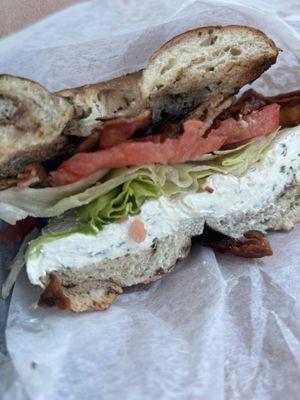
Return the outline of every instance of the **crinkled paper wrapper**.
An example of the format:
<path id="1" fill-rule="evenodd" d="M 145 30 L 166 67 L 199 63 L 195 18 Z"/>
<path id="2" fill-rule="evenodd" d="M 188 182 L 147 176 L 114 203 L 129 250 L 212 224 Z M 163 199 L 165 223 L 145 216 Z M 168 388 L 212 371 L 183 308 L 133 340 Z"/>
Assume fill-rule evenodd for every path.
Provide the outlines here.
<path id="1" fill-rule="evenodd" d="M 107 312 L 96 312 L 79 315 L 55 310 L 34 309 L 30 306 L 38 297 L 39 289 L 30 286 L 24 273 L 17 283 L 12 297 L 6 332 L 7 346 L 12 362 L 2 365 L 2 397 L 8 399 L 118 399 L 298 399 L 300 391 L 300 252 L 299 248 L 300 230 L 300 225 L 288 233 L 276 233 L 269 235 L 275 255 L 261 260 L 245 260 L 215 253 L 210 249 L 194 245 L 190 257 L 178 264 L 170 275 L 153 284 L 132 290 L 117 298 L 112 307 Z M 246 24 L 260 28 L 269 34 L 284 51 L 279 57 L 278 64 L 264 75 L 257 87 L 265 93 L 276 93 L 300 88 L 300 71 L 299 67 L 300 41 L 296 34 L 266 6 L 264 12 L 246 8 L 240 4 L 168 1 L 122 1 L 104 1 L 80 5 L 52 17 L 0 43 L 2 71 L 31 78 L 40 82 L 51 90 L 95 82 L 142 68 L 151 52 L 174 35 L 197 26 L 219 24 Z M 288 1 L 283 12 L 292 5 Z"/>

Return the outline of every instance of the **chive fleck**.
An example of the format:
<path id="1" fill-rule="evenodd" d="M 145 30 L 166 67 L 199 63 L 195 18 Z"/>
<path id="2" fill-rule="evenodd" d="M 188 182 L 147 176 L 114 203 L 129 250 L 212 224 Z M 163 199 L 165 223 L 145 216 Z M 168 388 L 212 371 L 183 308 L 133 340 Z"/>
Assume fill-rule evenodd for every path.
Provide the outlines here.
<path id="1" fill-rule="evenodd" d="M 287 145 L 285 143 L 281 143 L 280 145 L 282 149 L 281 152 L 281 154 L 284 158 L 286 156 L 287 152 Z"/>
<path id="2" fill-rule="evenodd" d="M 156 249 L 158 243 L 158 239 L 159 238 L 155 237 L 152 242 L 152 243 L 151 247 L 154 249 Z"/>

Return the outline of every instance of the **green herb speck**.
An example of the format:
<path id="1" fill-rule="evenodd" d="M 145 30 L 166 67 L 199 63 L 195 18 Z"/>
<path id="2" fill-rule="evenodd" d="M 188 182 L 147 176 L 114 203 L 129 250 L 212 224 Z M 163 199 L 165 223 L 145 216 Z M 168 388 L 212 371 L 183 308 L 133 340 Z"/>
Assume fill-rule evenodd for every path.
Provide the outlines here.
<path id="1" fill-rule="evenodd" d="M 280 144 L 280 145 L 282 149 L 281 151 L 281 155 L 284 157 L 286 156 L 287 152 L 287 145 L 283 143 Z"/>

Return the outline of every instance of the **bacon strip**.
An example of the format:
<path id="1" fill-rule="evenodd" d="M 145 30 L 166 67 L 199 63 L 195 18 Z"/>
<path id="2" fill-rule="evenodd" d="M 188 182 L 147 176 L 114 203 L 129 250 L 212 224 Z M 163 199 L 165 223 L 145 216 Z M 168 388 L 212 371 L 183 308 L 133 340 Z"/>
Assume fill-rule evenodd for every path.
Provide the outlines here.
<path id="1" fill-rule="evenodd" d="M 199 236 L 194 239 L 204 246 L 208 246 L 214 249 L 223 253 L 227 251 L 231 252 L 235 256 L 247 258 L 260 258 L 266 256 L 271 256 L 273 252 L 269 242 L 266 236 L 262 233 L 258 231 L 253 230 L 249 231 L 244 234 L 244 239 L 234 239 L 219 232 L 215 231 L 207 226 L 205 226 L 203 233 Z"/>
<path id="2" fill-rule="evenodd" d="M 27 166 L 24 172 L 18 174 L 17 179 L 18 179 L 17 186 L 20 187 L 28 187 L 36 185 L 44 182 L 47 178 L 47 173 L 43 167 L 40 164 L 36 163 L 32 163 Z"/>
<path id="3" fill-rule="evenodd" d="M 28 217 L 24 219 L 19 221 L 14 225 L 10 225 L 6 227 L 2 230 L 0 232 L 0 239 L 4 244 L 9 245 L 16 243 L 20 243 L 37 225 L 35 219 L 31 217 Z"/>
<path id="4" fill-rule="evenodd" d="M 241 96 L 239 100 L 224 112 L 221 115 L 219 119 L 223 120 L 232 117 L 237 118 L 240 116 L 256 110 L 266 105 L 275 103 L 280 105 L 280 126 L 283 128 L 296 126 L 296 125 L 300 124 L 300 90 L 269 97 L 266 97 L 257 92 L 252 89 L 250 89 Z"/>
<path id="5" fill-rule="evenodd" d="M 170 122 L 163 124 L 156 130 L 156 134 L 153 138 L 159 135 L 163 135 L 170 138 L 175 138 L 182 134 L 182 126 L 183 122 L 190 120 L 199 120 L 209 125 L 223 112 L 230 107 L 234 100 L 234 96 L 229 97 L 228 99 L 224 100 L 224 96 L 219 95 L 213 97 L 206 102 L 200 105 L 188 114 L 180 121 L 174 122 Z M 147 136 L 143 139 L 147 140 Z"/>
<path id="6" fill-rule="evenodd" d="M 58 170 L 51 173 L 53 186 L 59 186 L 68 183 L 74 182 L 102 168 L 116 168 L 131 165 L 141 165 L 145 163 L 150 164 L 154 163 L 169 164 L 183 162 L 190 160 L 197 157 L 202 154 L 208 153 L 221 147 L 224 143 L 226 138 L 215 133 L 210 134 L 208 139 L 203 137 L 208 127 L 204 122 L 191 120 L 184 123 L 184 132 L 182 136 L 177 139 L 172 139 L 159 136 L 147 137 L 147 141 L 142 140 L 122 143 L 111 148 L 92 153 L 81 153 L 75 155 L 61 165 Z"/>
<path id="7" fill-rule="evenodd" d="M 74 153 L 80 153 L 90 151 L 99 143 L 99 132 L 95 131 L 88 136 L 76 149 Z"/>
<path id="8" fill-rule="evenodd" d="M 236 97 L 232 96 L 224 100 L 224 96 L 220 95 L 213 97 L 209 100 L 199 106 L 187 115 L 184 119 L 184 121 L 191 119 L 195 119 L 200 120 L 210 125 L 220 114 L 229 108 L 232 104 L 235 98 Z"/>
<path id="9" fill-rule="evenodd" d="M 135 133 L 138 131 L 146 129 L 151 123 L 152 119 L 150 111 L 146 111 L 134 117 L 119 117 L 104 123 L 104 124 L 99 127 L 94 129 L 91 135 L 88 136 L 78 147 L 75 152 L 76 153 L 86 152 L 92 150 L 96 145 L 100 149 L 104 149 L 109 148 L 124 142 L 128 139 Z"/>
<path id="10" fill-rule="evenodd" d="M 104 149 L 112 147 L 124 142 L 132 136 L 135 132 L 146 129 L 152 121 L 152 119 L 150 111 L 146 111 L 134 117 L 120 117 L 106 123 L 98 129 L 94 129 L 99 132 L 99 149 Z"/>
<path id="11" fill-rule="evenodd" d="M 48 176 L 45 170 L 40 164 L 36 163 L 32 163 L 27 166 L 23 172 L 17 175 L 17 177 L 7 178 L 0 179 L 0 190 L 6 189 L 10 187 L 16 186 L 22 188 L 35 186 L 42 183 L 46 181 Z"/>
<path id="12" fill-rule="evenodd" d="M 3 190 L 17 185 L 18 181 L 19 180 L 15 177 L 11 178 L 4 178 L 0 179 L 0 190 Z"/>
<path id="13" fill-rule="evenodd" d="M 274 102 L 278 103 L 281 107 L 280 112 L 280 124 L 283 128 L 288 127 L 292 127 L 300 124 L 300 90 L 292 92 L 266 98 L 270 102 Z"/>
<path id="14" fill-rule="evenodd" d="M 45 308 L 52 307 L 56 305 L 59 309 L 65 310 L 70 308 L 70 299 L 64 294 L 63 289 L 59 280 L 55 274 L 51 273 L 49 276 L 49 282 L 45 290 L 41 295 L 39 300 L 38 305 Z"/>
<path id="15" fill-rule="evenodd" d="M 218 121 L 225 120 L 229 118 L 240 119 L 241 117 L 259 109 L 271 103 L 273 104 L 277 101 L 270 102 L 263 96 L 258 93 L 252 89 L 247 90 L 236 102 L 222 112 L 215 123 L 218 124 Z"/>
<path id="16" fill-rule="evenodd" d="M 158 163 L 163 164 L 170 164 L 183 163 L 195 159 L 204 154 L 220 149 L 225 143 L 229 144 L 250 139 L 257 136 L 267 135 L 273 132 L 278 128 L 279 120 L 279 105 L 269 105 L 256 112 L 244 117 L 239 121 L 232 119 L 221 122 L 219 127 L 211 130 L 207 133 L 209 126 L 201 121 L 195 120 L 188 120 L 183 123 L 183 134 L 177 138 L 172 139 L 165 135 L 148 136 L 140 140 L 131 141 L 125 142 L 108 149 L 102 150 L 92 153 L 81 153 L 75 155 L 61 165 L 58 170 L 51 173 L 52 181 L 52 185 L 58 186 L 74 182 L 91 174 L 99 169 L 108 168 L 117 168 L 129 165 L 137 165 Z"/>

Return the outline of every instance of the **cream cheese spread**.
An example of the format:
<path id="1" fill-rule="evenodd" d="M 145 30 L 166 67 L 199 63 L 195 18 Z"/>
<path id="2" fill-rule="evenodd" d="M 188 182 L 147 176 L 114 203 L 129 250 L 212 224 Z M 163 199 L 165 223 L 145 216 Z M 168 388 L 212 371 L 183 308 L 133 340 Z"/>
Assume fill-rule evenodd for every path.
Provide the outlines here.
<path id="1" fill-rule="evenodd" d="M 205 219 L 212 217 L 220 219 L 237 212 L 245 213 L 258 211 L 268 204 L 272 204 L 277 196 L 283 191 L 286 185 L 296 179 L 298 185 L 300 181 L 300 127 L 281 130 L 276 139 L 262 159 L 251 167 L 240 179 L 231 175 L 214 174 L 208 178 L 205 185 L 210 190 L 199 193 L 185 194 L 172 199 L 163 196 L 156 200 L 147 201 L 142 207 L 140 215 L 129 217 L 125 222 L 108 224 L 94 236 L 77 233 L 55 240 L 44 243 L 38 255 L 27 259 L 27 272 L 31 283 L 41 285 L 40 278 L 52 271 L 62 268 L 68 268 L 77 269 L 109 259 L 112 259 L 141 251 L 150 247 L 154 241 L 175 233 L 179 230 L 186 220 L 197 217 Z M 147 233 L 144 241 L 137 243 L 132 240 L 129 234 L 129 226 L 135 218 L 143 221 Z"/>

